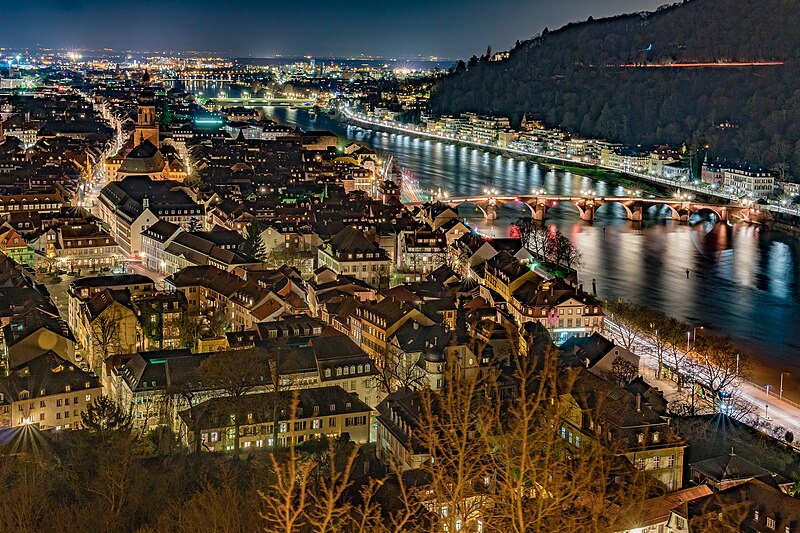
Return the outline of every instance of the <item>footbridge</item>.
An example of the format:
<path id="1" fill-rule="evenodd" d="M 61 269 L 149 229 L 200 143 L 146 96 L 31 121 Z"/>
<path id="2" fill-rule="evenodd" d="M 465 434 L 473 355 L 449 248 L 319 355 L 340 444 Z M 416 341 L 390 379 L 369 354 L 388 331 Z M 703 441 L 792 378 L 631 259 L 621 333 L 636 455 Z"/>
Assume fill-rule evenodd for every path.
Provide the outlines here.
<path id="1" fill-rule="evenodd" d="M 769 214 L 754 202 L 741 202 L 726 204 L 696 202 L 692 196 L 679 193 L 673 198 L 654 198 L 635 196 L 601 196 L 588 194 L 577 196 L 542 194 L 526 195 L 493 195 L 453 197 L 441 196 L 434 200 L 455 208 L 472 205 L 488 220 L 496 220 L 499 209 L 512 204 L 518 206 L 529 212 L 533 220 L 544 221 L 548 210 L 561 204 L 571 204 L 578 212 L 582 221 L 594 221 L 596 212 L 607 204 L 620 204 L 624 209 L 627 219 L 636 222 L 642 221 L 644 212 L 655 206 L 667 207 L 671 219 L 687 223 L 691 215 L 704 211 L 713 213 L 719 221 L 738 220 L 759 223 Z M 418 204 L 406 204 L 412 206 Z"/>

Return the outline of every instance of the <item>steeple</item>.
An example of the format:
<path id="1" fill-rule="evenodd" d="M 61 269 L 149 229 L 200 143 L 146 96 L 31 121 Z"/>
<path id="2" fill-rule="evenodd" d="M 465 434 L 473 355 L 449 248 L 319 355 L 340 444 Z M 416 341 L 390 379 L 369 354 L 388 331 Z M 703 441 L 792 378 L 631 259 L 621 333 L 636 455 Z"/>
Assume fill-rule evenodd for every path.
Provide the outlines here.
<path id="1" fill-rule="evenodd" d="M 148 69 L 145 69 L 145 71 L 143 75 L 141 80 L 142 84 L 149 85 L 151 82 L 151 78 Z"/>

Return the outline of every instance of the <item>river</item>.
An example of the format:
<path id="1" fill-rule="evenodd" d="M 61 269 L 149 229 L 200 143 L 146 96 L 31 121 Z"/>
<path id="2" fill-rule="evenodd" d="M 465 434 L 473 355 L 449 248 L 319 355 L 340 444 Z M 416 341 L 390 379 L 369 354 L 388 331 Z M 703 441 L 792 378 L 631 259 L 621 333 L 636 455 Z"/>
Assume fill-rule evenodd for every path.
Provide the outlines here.
<path id="1" fill-rule="evenodd" d="M 771 385 L 777 392 L 780 371 L 792 373 L 784 378 L 784 394 L 800 402 L 800 303 L 798 292 L 800 269 L 800 242 L 784 234 L 744 224 L 729 226 L 695 216 L 688 225 L 664 219 L 664 213 L 652 208 L 639 228 L 624 219 L 621 206 L 607 205 L 598 211 L 593 225 L 580 220 L 577 211 L 568 204 L 549 209 L 546 219 L 576 243 L 583 257 L 578 274 L 587 288 L 595 278 L 600 299 L 621 297 L 652 307 L 706 329 L 731 336 L 753 359 L 753 382 Z M 368 145 L 380 153 L 391 154 L 426 188 L 444 188 L 454 195 L 476 194 L 489 184 L 505 193 L 522 194 L 540 186 L 555 194 L 576 194 L 591 187 L 600 195 L 624 193 L 624 188 L 522 160 L 488 153 L 478 149 L 344 125 L 328 117 L 286 108 L 267 108 L 268 114 L 279 122 L 295 125 L 304 130 L 330 130 L 342 137 Z M 509 224 L 522 213 L 505 207 L 493 225 L 465 210 L 461 212 L 484 232 L 505 235 Z"/>

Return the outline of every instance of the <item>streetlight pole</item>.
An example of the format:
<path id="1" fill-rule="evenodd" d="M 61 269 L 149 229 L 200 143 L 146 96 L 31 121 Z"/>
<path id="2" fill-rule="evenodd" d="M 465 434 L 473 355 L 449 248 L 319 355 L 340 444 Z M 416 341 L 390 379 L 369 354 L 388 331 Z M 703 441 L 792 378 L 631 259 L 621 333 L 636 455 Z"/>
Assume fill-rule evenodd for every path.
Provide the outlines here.
<path id="1" fill-rule="evenodd" d="M 765 418 L 768 419 L 768 411 L 769 403 L 768 405 L 769 399 L 769 394 L 770 386 L 768 383 L 766 386 L 766 395 L 765 414 Z"/>
<path id="2" fill-rule="evenodd" d="M 690 346 L 691 336 L 691 332 L 689 331 L 687 331 L 687 350 L 686 348 L 687 355 L 690 351 Z"/>
<path id="3" fill-rule="evenodd" d="M 692 338 L 692 342 L 693 344 L 696 343 L 696 333 L 697 329 L 704 329 L 704 326 L 698 326 L 693 328 Z"/>
<path id="4" fill-rule="evenodd" d="M 789 372 L 781 372 L 780 375 L 780 382 L 779 399 L 782 400 L 783 388 L 783 380 L 784 374 L 789 374 Z"/>

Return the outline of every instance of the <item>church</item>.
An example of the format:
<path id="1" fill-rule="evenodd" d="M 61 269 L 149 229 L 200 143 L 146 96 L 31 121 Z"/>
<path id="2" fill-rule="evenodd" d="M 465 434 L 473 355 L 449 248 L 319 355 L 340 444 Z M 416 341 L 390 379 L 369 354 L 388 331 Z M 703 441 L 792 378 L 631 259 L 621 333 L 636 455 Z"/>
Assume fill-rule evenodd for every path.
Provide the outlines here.
<path id="1" fill-rule="evenodd" d="M 162 146 L 160 139 L 160 130 L 156 115 L 155 95 L 150 85 L 151 79 L 149 73 L 146 69 L 142 79 L 143 88 L 139 95 L 137 119 L 132 140 L 132 146 L 124 157 L 117 159 L 118 167 L 114 170 L 114 161 L 108 161 L 112 165 L 108 172 L 110 181 L 118 181 L 133 175 L 145 175 L 154 180 L 169 180 L 184 181 L 187 176 L 186 166 L 173 145 L 166 144 Z"/>

